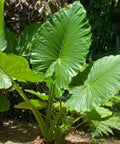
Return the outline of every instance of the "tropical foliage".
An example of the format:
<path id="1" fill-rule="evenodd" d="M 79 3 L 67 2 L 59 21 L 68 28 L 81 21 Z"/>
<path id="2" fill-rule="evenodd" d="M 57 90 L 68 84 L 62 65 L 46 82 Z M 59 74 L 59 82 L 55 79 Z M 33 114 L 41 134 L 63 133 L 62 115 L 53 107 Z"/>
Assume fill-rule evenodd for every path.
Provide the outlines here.
<path id="1" fill-rule="evenodd" d="M 11 31 L 5 30 L 3 23 L 3 19 L 1 25 L 1 37 L 4 31 L 4 42 L 2 38 L 0 40 L 6 46 L 0 48 L 0 89 L 9 89 L 12 85 L 23 99 L 21 103 L 15 105 L 15 108 L 27 109 L 32 111 L 39 125 L 43 138 L 46 143 L 51 143 L 54 141 L 58 144 L 62 143 L 65 136 L 72 131 L 84 123 L 89 122 L 96 135 L 98 134 L 112 132 L 109 126 L 119 129 L 120 127 L 118 117 L 113 116 L 112 110 L 103 107 L 106 101 L 109 101 L 113 95 L 115 95 L 119 92 L 120 84 L 120 55 L 113 56 L 113 55 L 104 57 L 92 63 L 86 64 L 86 59 L 91 43 L 91 28 L 87 19 L 85 10 L 80 2 L 76 1 L 54 14 L 43 23 L 35 23 L 27 27 L 19 34 L 18 39 Z M 32 82 L 32 83 L 45 81 L 49 89 L 48 94 L 37 91 L 29 90 L 24 90 L 28 93 L 36 96 L 32 98 L 26 94 L 19 85 L 18 80 L 22 80 Z M 0 95 L 0 110 L 5 111 L 9 109 L 9 101 L 2 95 Z M 64 93 L 66 89 L 70 93 L 66 96 L 67 100 L 64 104 L 62 101 L 62 96 L 65 96 Z M 82 118 L 84 119 L 82 122 L 74 127 L 70 127 Z M 112 122 L 115 118 L 117 125 L 116 127 Z M 3 18 L 3 9 L 0 14 L 0 16 Z M 74 112 L 80 115 L 77 118 L 74 114 Z M 72 113 L 72 117 L 68 112 Z M 55 113 L 52 111 L 56 109 Z M 109 120 L 109 125 L 107 124 Z"/>

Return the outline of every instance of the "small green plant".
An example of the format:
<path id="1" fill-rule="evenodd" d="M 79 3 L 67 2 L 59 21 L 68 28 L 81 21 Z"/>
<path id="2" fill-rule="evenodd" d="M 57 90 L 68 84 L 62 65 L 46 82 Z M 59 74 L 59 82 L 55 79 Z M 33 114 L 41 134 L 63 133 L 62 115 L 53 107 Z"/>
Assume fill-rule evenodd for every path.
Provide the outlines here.
<path id="1" fill-rule="evenodd" d="M 109 136 L 109 134 L 113 134 L 112 135 L 114 134 L 113 128 L 114 129 L 120 130 L 120 125 L 119 110 L 120 98 L 117 93 L 117 95 L 113 96 L 111 96 L 110 100 L 105 102 L 103 106 L 105 106 L 98 109 L 101 109 L 101 113 L 100 111 L 97 111 L 101 117 L 96 117 L 98 116 L 95 113 L 91 112 L 89 113 L 91 114 L 87 114 L 87 122 L 89 122 L 90 129 L 92 136 L 92 137 L 101 136 L 103 137 L 105 135 Z M 92 115 L 92 117 L 89 116 Z M 104 108 L 105 107 L 107 108 Z"/>
<path id="2" fill-rule="evenodd" d="M 117 129 L 120 130 L 120 121 L 119 116 L 115 115 L 116 114 L 109 111 L 110 113 L 105 116 L 104 113 L 105 115 L 106 111 L 105 114 L 103 109 L 103 114 L 100 114 L 99 112 L 99 118 L 96 113 L 91 112 L 87 115 L 87 119 L 88 117 L 87 122 L 89 123 L 90 129 L 92 136 L 93 137 L 101 136 L 103 137 L 105 135 L 109 136 L 109 134 L 112 134 L 113 136 L 113 132 L 111 128 Z M 90 113 L 92 116 L 93 117 L 90 117 Z"/>
<path id="3" fill-rule="evenodd" d="M 78 2 L 74 2 L 73 4 L 69 5 L 53 15 L 43 24 L 39 27 L 34 35 L 31 40 L 31 45 L 29 51 L 29 58 L 33 71 L 29 67 L 29 63 L 24 57 L 15 55 L 8 55 L 4 52 L 0 51 L 0 59 L 1 57 L 0 66 L 0 74 L 3 73 L 14 87 L 24 100 L 24 101 L 14 106 L 18 108 L 28 109 L 32 111 L 38 123 L 44 140 L 46 144 L 54 143 L 58 144 L 62 144 L 65 137 L 69 133 L 86 122 L 92 116 L 91 113 L 95 115 L 96 119 L 103 118 L 112 115 L 111 111 L 105 109 L 100 107 L 106 100 L 110 99 L 111 95 L 117 94 L 120 86 L 120 55 L 114 56 L 112 55 L 98 60 L 91 66 L 85 67 L 86 56 L 89 50 L 91 42 L 91 37 L 90 26 L 87 19 L 85 10 L 82 5 Z M 16 81 L 16 79 L 26 80 L 32 82 L 40 82 L 45 81 L 50 90 L 48 95 L 38 92 L 27 90 L 26 91 L 33 94 L 38 97 L 33 99 L 27 97 L 24 92 L 19 86 Z M 67 100 L 64 104 L 61 98 L 65 90 L 69 90 L 69 95 L 67 95 Z M 2 89 L 7 84 L 4 77 L 0 77 L 0 82 Z M 74 127 L 72 127 L 75 123 L 82 118 L 85 120 Z M 24 43 L 20 49 L 24 50 L 28 45 L 27 43 L 25 47 Z M 76 113 L 82 114 L 78 116 L 73 115 Z M 43 115 L 41 109 L 44 109 L 45 113 Z M 77 86 L 75 86 L 75 83 L 77 77 Z M 69 110 L 73 112 L 69 115 Z M 103 114 L 103 109 L 106 114 Z M 55 113 L 52 111 L 56 109 Z"/>

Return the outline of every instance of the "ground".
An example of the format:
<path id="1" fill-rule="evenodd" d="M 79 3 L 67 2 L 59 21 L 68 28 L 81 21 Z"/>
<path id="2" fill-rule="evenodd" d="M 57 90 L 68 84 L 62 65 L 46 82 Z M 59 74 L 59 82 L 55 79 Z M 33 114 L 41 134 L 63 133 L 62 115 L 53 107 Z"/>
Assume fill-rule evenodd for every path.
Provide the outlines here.
<path id="1" fill-rule="evenodd" d="M 40 142 L 40 133 L 38 128 L 37 125 L 33 125 L 29 123 L 21 122 L 17 120 L 10 120 L 8 121 L 4 121 L 3 127 L 2 125 L 0 128 L 0 144 L 2 143 L 5 144 L 40 144 L 42 143 L 42 139 Z M 66 138 L 64 144 L 93 144 L 91 137 L 89 134 L 78 132 L 77 134 L 73 133 L 69 134 Z M 97 144 L 120 144 L 120 137 L 118 137 L 116 138 L 103 139 L 95 140 L 95 142 Z"/>

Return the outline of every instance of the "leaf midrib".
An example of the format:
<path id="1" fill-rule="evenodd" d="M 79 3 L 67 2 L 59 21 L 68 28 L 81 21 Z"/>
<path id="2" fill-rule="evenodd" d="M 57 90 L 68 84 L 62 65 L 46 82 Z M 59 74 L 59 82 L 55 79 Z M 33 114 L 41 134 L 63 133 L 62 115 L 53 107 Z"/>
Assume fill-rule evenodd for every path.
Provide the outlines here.
<path id="1" fill-rule="evenodd" d="M 60 51 L 59 54 L 58 59 L 61 59 L 62 54 L 65 42 L 65 38 L 68 32 L 71 22 L 69 21 L 72 19 L 73 15 L 71 12 L 70 10 L 68 15 L 71 15 L 71 19 L 70 18 L 67 22 L 67 25 L 65 29 L 62 42 L 60 47 Z"/>

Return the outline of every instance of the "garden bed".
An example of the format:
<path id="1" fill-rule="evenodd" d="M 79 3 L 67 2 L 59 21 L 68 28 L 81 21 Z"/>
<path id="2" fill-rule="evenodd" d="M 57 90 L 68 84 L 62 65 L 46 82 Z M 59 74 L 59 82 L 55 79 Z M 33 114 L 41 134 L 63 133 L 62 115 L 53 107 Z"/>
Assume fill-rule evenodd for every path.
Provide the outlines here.
<path id="1" fill-rule="evenodd" d="M 37 125 L 29 123 L 22 122 L 17 120 L 11 120 L 7 121 L 4 121 L 3 126 L 0 127 L 0 142 L 2 142 L 4 144 L 42 144 L 42 140 L 40 140 L 40 133 L 38 128 Z M 76 134 L 72 132 L 66 138 L 64 142 L 64 144 L 93 144 L 91 137 L 88 133 L 80 132 L 78 131 Z M 119 136 L 115 138 L 103 139 L 101 139 L 95 140 L 95 143 L 99 142 L 99 144 L 120 144 L 120 138 Z"/>

